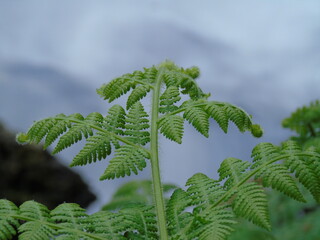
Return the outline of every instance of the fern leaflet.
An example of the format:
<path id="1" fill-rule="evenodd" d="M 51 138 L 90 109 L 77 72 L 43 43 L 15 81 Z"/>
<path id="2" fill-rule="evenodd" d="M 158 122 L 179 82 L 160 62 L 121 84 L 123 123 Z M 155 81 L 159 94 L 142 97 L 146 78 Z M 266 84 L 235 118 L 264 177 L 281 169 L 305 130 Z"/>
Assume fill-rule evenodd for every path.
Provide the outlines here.
<path id="1" fill-rule="evenodd" d="M 67 132 L 61 137 L 54 150 L 53 149 L 53 154 L 57 153 L 79 141 L 82 140 L 82 135 L 86 138 L 93 135 L 93 133 L 92 129 L 90 125 L 91 124 L 95 126 L 100 126 L 103 121 L 103 116 L 99 113 L 94 113 L 96 112 L 89 114 L 86 118 L 82 118 L 82 120 L 80 116 L 78 119 L 82 121 L 81 122 L 73 124 L 70 128 L 68 132 Z"/>
<path id="2" fill-rule="evenodd" d="M 129 145 L 124 145 L 116 149 L 115 157 L 110 161 L 110 162 L 105 172 L 100 178 L 100 180 L 111 179 L 122 177 L 126 175 L 130 176 L 132 171 L 133 172 L 138 175 L 138 170 L 142 171 L 146 166 L 146 161 L 144 160 L 150 158 L 148 153 L 147 152 L 131 146 Z"/>
<path id="3" fill-rule="evenodd" d="M 177 115 L 166 115 L 166 116 L 160 119 L 158 123 L 159 128 L 161 133 L 167 138 L 180 144 L 182 143 L 183 130 L 184 126 L 184 120 L 181 116 Z"/>
<path id="4" fill-rule="evenodd" d="M 125 123 L 126 113 L 124 109 L 119 105 L 114 105 L 109 109 L 108 113 L 104 119 L 103 126 L 110 132 L 112 132 L 118 135 L 124 135 L 123 130 L 125 127 Z"/>
<path id="5" fill-rule="evenodd" d="M 138 85 L 140 86 L 135 87 L 129 96 L 127 102 L 126 106 L 127 110 L 131 108 L 134 104 L 146 96 L 149 91 L 150 91 L 151 87 L 150 85 Z"/>
<path id="6" fill-rule="evenodd" d="M 130 141 L 136 144 L 140 145 L 144 145 L 150 141 L 150 133 L 146 130 L 150 127 L 149 122 L 148 115 L 144 110 L 143 106 L 140 102 L 136 102 L 130 109 L 128 114 L 127 115 L 124 134 L 128 137 L 125 137 Z"/>
<path id="7" fill-rule="evenodd" d="M 19 227 L 19 232 L 20 234 L 19 239 L 21 238 L 23 240 L 35 239 L 43 240 L 52 238 L 56 233 L 55 229 L 53 229 L 42 223 L 44 222 L 48 222 L 50 218 L 50 211 L 43 205 L 39 203 L 32 201 L 27 201 L 20 206 L 20 213 L 22 217 L 30 218 L 32 219 L 36 219 L 33 221 L 27 222 Z"/>
<path id="8" fill-rule="evenodd" d="M 171 239 L 181 240 L 188 239 L 188 236 L 191 230 L 191 229 L 193 218 L 192 214 L 189 212 L 185 212 L 185 209 L 189 206 L 190 206 L 191 201 L 188 197 L 187 193 L 181 189 L 176 189 L 178 190 L 175 190 L 170 199 L 167 205 L 166 214 L 167 212 L 168 225 L 168 229 Z"/>
<path id="9" fill-rule="evenodd" d="M 154 67 L 150 67 L 152 68 L 147 69 L 143 72 L 139 71 L 135 71 L 134 73 L 130 74 L 125 74 L 122 76 L 114 79 L 110 82 L 108 84 L 104 84 L 102 87 L 97 90 L 97 93 L 106 100 L 110 100 L 108 101 L 111 102 L 120 97 L 129 91 L 137 86 L 146 86 L 146 88 L 151 87 L 150 83 L 154 83 L 158 70 Z M 140 90 L 133 94 L 139 97 L 138 100 L 144 97 L 143 93 L 142 96 Z M 133 104 L 134 102 L 129 101 L 129 106 Z M 138 98 L 132 96 L 133 100 Z"/>
<path id="10" fill-rule="evenodd" d="M 19 221 L 15 218 L 14 217 L 14 216 L 19 215 L 19 209 L 11 202 L 7 200 L 1 199 L 0 200 L 0 238 L 1 240 L 12 239 L 17 233 L 17 229 L 20 225 Z"/>
<path id="11" fill-rule="evenodd" d="M 179 88 L 175 86 L 169 86 L 160 97 L 160 103 L 159 112 L 162 113 L 166 113 L 174 111 L 178 109 L 178 106 L 177 106 L 173 104 L 181 100 Z"/>
<path id="12" fill-rule="evenodd" d="M 208 134 L 209 128 L 209 115 L 200 107 L 187 107 L 185 111 L 184 110 L 183 118 L 193 125 L 196 130 L 206 137 L 209 137 L 209 132 Z"/>
<path id="13" fill-rule="evenodd" d="M 136 235 L 135 230 L 138 234 L 137 238 L 144 239 L 157 240 L 158 238 L 158 233 L 156 217 L 152 207 L 148 206 L 144 206 L 138 205 L 137 206 L 133 206 L 122 210 L 119 212 L 124 216 L 126 224 L 130 225 L 132 230 L 132 231 L 128 232 L 129 236 L 135 236 Z M 134 237 L 132 238 L 135 239 Z"/>

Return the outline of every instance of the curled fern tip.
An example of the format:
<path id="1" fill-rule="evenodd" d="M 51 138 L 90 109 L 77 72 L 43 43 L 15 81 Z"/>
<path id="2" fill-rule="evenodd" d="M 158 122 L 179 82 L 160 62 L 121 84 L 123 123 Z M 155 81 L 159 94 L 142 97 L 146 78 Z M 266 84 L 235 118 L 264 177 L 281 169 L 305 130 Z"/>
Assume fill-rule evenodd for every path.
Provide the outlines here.
<path id="1" fill-rule="evenodd" d="M 18 133 L 16 136 L 16 140 L 19 144 L 23 144 L 28 143 L 29 139 L 27 134 L 23 133 Z"/>
<path id="2" fill-rule="evenodd" d="M 254 125 L 251 125 L 251 132 L 254 137 L 259 138 L 263 136 L 263 130 L 260 125 L 256 124 L 252 124 Z"/>

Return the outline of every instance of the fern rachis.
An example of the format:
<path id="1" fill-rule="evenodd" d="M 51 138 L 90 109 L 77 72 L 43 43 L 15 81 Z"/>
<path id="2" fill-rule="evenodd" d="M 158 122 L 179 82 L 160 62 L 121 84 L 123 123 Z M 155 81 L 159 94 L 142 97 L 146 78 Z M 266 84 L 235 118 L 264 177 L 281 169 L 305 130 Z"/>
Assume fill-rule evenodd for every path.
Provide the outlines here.
<path id="1" fill-rule="evenodd" d="M 223 131 L 227 133 L 230 121 L 234 123 L 241 132 L 250 131 L 254 137 L 262 136 L 262 130 L 243 109 L 228 103 L 209 100 L 210 94 L 205 94 L 196 82 L 200 70 L 195 67 L 184 69 L 167 60 L 162 64 L 121 76 L 102 86 L 97 91 L 102 98 L 111 102 L 125 94 L 129 93 L 125 108 L 119 105 L 112 105 L 105 117 L 98 113 L 93 113 L 85 117 L 77 113 L 67 116 L 62 114 L 35 122 L 26 134 L 21 134 L 16 138 L 21 142 L 40 143 L 44 138 L 44 148 L 48 147 L 58 140 L 53 152 L 57 153 L 85 138 L 86 144 L 71 162 L 71 166 L 85 165 L 107 158 L 115 152 L 100 180 L 111 179 L 137 174 L 150 163 L 153 180 L 145 188 L 153 191 L 153 202 L 147 201 L 145 196 L 140 196 L 136 185 L 137 192 L 127 191 L 119 192 L 112 205 L 117 206 L 113 211 L 104 210 L 88 216 L 83 209 L 74 204 L 65 203 L 50 211 L 44 206 L 33 201 L 27 202 L 18 207 L 8 200 L 0 200 L 0 239 L 11 239 L 15 234 L 20 234 L 20 239 L 151 239 L 178 239 L 223 240 L 230 234 L 238 217 L 242 217 L 266 229 L 270 229 L 268 208 L 263 186 L 273 188 L 299 201 L 305 201 L 296 183 L 297 179 L 320 203 L 320 155 L 312 149 L 302 149 L 293 142 L 287 142 L 278 147 L 268 143 L 261 143 L 252 150 L 253 162 L 232 158 L 225 159 L 218 171 L 221 177 L 217 180 L 212 179 L 201 173 L 196 174 L 188 180 L 186 189 L 176 188 L 165 205 L 163 189 L 168 186 L 161 183 L 158 153 L 158 133 L 177 143 L 182 143 L 184 122 L 188 122 L 201 134 L 208 138 L 211 117 Z M 151 113 L 150 117 L 141 102 L 148 94 L 152 94 Z M 189 99 L 182 101 L 181 95 L 185 95 Z"/>

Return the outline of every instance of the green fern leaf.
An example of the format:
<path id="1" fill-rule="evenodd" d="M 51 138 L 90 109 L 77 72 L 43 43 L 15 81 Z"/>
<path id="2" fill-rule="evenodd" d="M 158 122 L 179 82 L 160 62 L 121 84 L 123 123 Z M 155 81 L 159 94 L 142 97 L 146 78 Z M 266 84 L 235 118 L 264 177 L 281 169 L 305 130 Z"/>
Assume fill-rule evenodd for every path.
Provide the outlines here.
<path id="1" fill-rule="evenodd" d="M 198 206 L 200 209 L 215 202 L 217 199 L 223 195 L 225 191 L 222 189 L 218 182 L 218 181 L 211 179 L 204 174 L 200 173 L 198 173 L 189 178 L 186 184 L 186 186 L 190 186 L 188 187 L 187 192 L 189 196 L 192 200 L 191 204 L 194 205 Z"/>
<path id="2" fill-rule="evenodd" d="M 221 181 L 227 178 L 227 179 L 224 184 L 225 189 L 229 189 L 241 181 L 245 176 L 244 172 L 248 169 L 251 164 L 249 162 L 243 161 L 239 159 L 233 158 L 227 158 L 222 162 L 218 171 L 220 176 L 220 181 Z"/>
<path id="3" fill-rule="evenodd" d="M 160 97 L 160 103 L 159 112 L 162 113 L 166 113 L 174 111 L 178 109 L 178 106 L 177 106 L 173 104 L 181 100 L 179 88 L 175 86 L 169 86 L 163 93 Z"/>
<path id="4" fill-rule="evenodd" d="M 26 240 L 35 239 L 35 240 L 39 239 L 40 240 L 51 239 L 55 234 L 55 230 L 46 225 L 50 220 L 50 212 L 47 207 L 41 204 L 34 201 L 28 201 L 23 203 L 20 207 L 20 216 L 34 220 L 25 223 L 19 227 L 19 239 Z"/>
<path id="5" fill-rule="evenodd" d="M 58 239 L 87 239 L 85 233 L 85 227 L 87 214 L 85 214 L 85 210 L 81 208 L 78 204 L 72 203 L 65 203 L 58 206 L 51 211 L 51 219 L 59 224 L 56 225 L 60 227 L 57 231 L 57 235 L 59 235 Z"/>
<path id="6" fill-rule="evenodd" d="M 235 106 L 227 103 L 221 102 L 211 101 L 213 102 L 208 102 L 208 103 L 205 107 L 205 109 L 210 116 L 217 122 L 222 130 L 226 133 L 227 133 L 228 127 L 228 122 L 231 121 L 235 123 L 235 124 L 241 132 L 243 132 L 247 130 L 251 130 L 252 120 L 251 122 L 251 117 L 244 111 L 238 107 Z"/>
<path id="7" fill-rule="evenodd" d="M 202 92 L 201 88 L 199 88 L 194 78 L 187 74 L 183 73 L 178 73 L 179 77 L 179 86 L 183 89 L 181 92 L 181 93 L 189 95 L 191 99 L 195 100 L 203 98 L 205 94 Z"/>
<path id="8" fill-rule="evenodd" d="M 109 110 L 107 115 L 104 120 L 103 125 L 109 132 L 112 132 L 118 135 L 124 135 L 123 130 L 125 127 L 125 123 L 126 113 L 124 109 L 119 105 L 113 105 Z"/>
<path id="9" fill-rule="evenodd" d="M 0 238 L 1 240 L 12 239 L 17 233 L 17 229 L 20 225 L 19 221 L 13 217 L 19 215 L 19 209 L 10 201 L 4 199 L 0 199 Z"/>
<path id="10" fill-rule="evenodd" d="M 212 104 L 208 104 L 205 108 L 207 112 L 218 124 L 222 130 L 227 134 L 229 122 L 228 116 L 223 106 L 223 104 L 218 104 L 210 103 Z"/>
<path id="11" fill-rule="evenodd" d="M 264 186 L 279 190 L 279 191 L 296 200 L 303 202 L 306 202 L 298 187 L 296 183 L 293 179 L 287 167 L 282 164 L 277 164 L 273 163 L 273 159 L 281 159 L 280 148 L 269 143 L 260 143 L 252 150 L 253 164 L 250 169 L 255 169 L 265 164 L 265 166 L 256 174 L 255 178 L 262 178 Z M 271 165 L 267 163 L 271 161 Z"/>
<path id="12" fill-rule="evenodd" d="M 149 122 L 148 115 L 144 110 L 143 106 L 140 102 L 136 102 L 130 109 L 128 114 L 127 115 L 124 134 L 128 137 L 125 137 L 130 141 L 136 144 L 143 145 L 144 145 L 150 141 L 150 135 L 149 131 L 145 131 L 150 127 Z"/>
<path id="13" fill-rule="evenodd" d="M 159 120 L 158 125 L 161 133 L 167 138 L 180 144 L 182 143 L 183 132 L 184 124 L 184 120 L 181 116 L 177 115 L 167 115 L 165 116 Z"/>
<path id="14" fill-rule="evenodd" d="M 132 171 L 133 172 L 138 175 L 138 170 L 142 171 L 146 166 L 146 161 L 144 160 L 150 158 L 148 153 L 145 151 L 141 149 L 128 145 L 124 145 L 117 149 L 116 150 L 115 157 L 111 160 L 105 172 L 100 178 L 100 180 L 111 179 L 122 177 L 126 175 L 130 176 Z"/>
<path id="15" fill-rule="evenodd" d="M 190 234 L 190 237 L 187 239 L 216 240 L 225 240 L 229 234 L 233 231 L 232 225 L 233 225 L 237 222 L 234 220 L 234 216 L 231 211 L 227 210 L 224 206 L 220 206 L 212 209 L 208 209 L 197 216 L 197 220 L 193 226 L 193 230 Z"/>
<path id="16" fill-rule="evenodd" d="M 145 67 L 144 72 L 138 71 L 136 71 L 131 74 L 125 74 L 120 77 L 114 79 L 110 82 L 108 84 L 104 84 L 102 87 L 97 90 L 97 93 L 106 100 L 110 100 L 108 101 L 111 102 L 120 97 L 132 89 L 134 89 L 137 85 L 138 84 L 148 86 L 150 86 L 150 83 L 153 83 L 157 77 L 158 73 L 158 70 L 154 67 L 150 67 L 152 68 L 146 68 Z"/>
<path id="17" fill-rule="evenodd" d="M 38 240 L 51 240 L 54 235 L 55 231 L 51 228 L 41 222 L 35 221 L 31 221 L 33 222 L 28 222 L 24 224 L 19 227 L 19 231 L 20 235 L 19 234 L 19 239 L 24 240 L 31 240 L 29 239 Z"/>
<path id="18" fill-rule="evenodd" d="M 44 145 L 44 149 L 45 149 L 49 146 L 62 134 L 68 130 L 68 127 L 72 126 L 67 122 L 69 121 L 59 120 L 61 121 L 55 120 L 55 124 L 51 127 L 47 134 Z M 63 114 L 60 114 L 56 116 L 59 117 L 67 117 Z"/>
<path id="19" fill-rule="evenodd" d="M 162 76 L 163 78 L 164 83 L 166 84 L 167 88 L 172 87 L 178 87 L 179 83 L 178 79 L 175 74 L 171 71 L 165 71 Z"/>
<path id="20" fill-rule="evenodd" d="M 262 178 L 264 187 L 271 187 L 274 189 L 276 189 L 290 197 L 298 201 L 302 202 L 306 202 L 306 201 L 293 178 L 291 177 L 290 173 L 286 167 L 281 164 L 272 164 L 265 169 L 264 168 Z"/>
<path id="21" fill-rule="evenodd" d="M 97 90 L 97 93 L 106 100 L 109 100 L 109 103 L 113 101 L 128 92 L 128 91 L 136 86 L 136 82 L 135 82 L 133 77 L 132 74 L 126 74 L 122 76 L 114 79 L 110 82 L 107 84 L 105 84 Z"/>
<path id="22" fill-rule="evenodd" d="M 158 76 L 158 71 L 157 67 L 153 66 L 149 68 L 144 68 L 143 79 L 145 81 L 149 83 L 154 83 L 156 80 Z"/>
<path id="23" fill-rule="evenodd" d="M 209 128 L 209 115 L 200 107 L 187 107 L 183 115 L 183 118 L 187 120 L 189 123 L 193 125 L 196 130 L 206 137 L 209 137 L 209 132 L 208 134 Z"/>
<path id="24" fill-rule="evenodd" d="M 70 166 L 81 166 L 104 159 L 109 155 L 111 154 L 112 149 L 111 145 L 112 139 L 108 134 L 98 132 L 97 134 L 88 138 L 86 144 L 74 158 Z"/>
<path id="25" fill-rule="evenodd" d="M 140 85 L 134 88 L 134 89 L 129 96 L 127 102 L 126 106 L 127 110 L 131 108 L 132 105 L 139 101 L 146 96 L 148 92 L 149 92 L 151 88 L 150 85 Z"/>
<path id="26" fill-rule="evenodd" d="M 285 165 L 292 171 L 290 172 L 295 172 L 295 175 L 298 179 L 310 192 L 313 196 L 316 201 L 320 203 L 320 182 L 319 173 L 316 172 L 314 168 L 314 160 L 320 161 L 320 154 L 313 154 L 310 152 L 307 153 L 312 154 L 310 157 L 306 157 L 305 155 L 301 155 L 301 149 L 298 144 L 293 141 L 288 141 L 283 143 L 282 150 L 281 152 L 289 156 L 285 160 Z"/>
<path id="27" fill-rule="evenodd" d="M 53 155 L 59 152 L 77 142 L 81 140 L 83 135 L 86 138 L 93 135 L 92 127 L 88 124 L 94 124 L 92 125 L 100 126 L 103 121 L 103 117 L 100 113 L 94 112 L 95 113 L 90 113 L 86 118 L 82 119 L 79 118 L 79 122 L 72 125 L 68 132 L 67 132 L 62 136 L 60 138 L 58 143 L 53 151 Z"/>
<path id="28" fill-rule="evenodd" d="M 237 216 L 243 217 L 251 221 L 255 224 L 264 228 L 270 230 L 271 227 L 269 218 L 267 202 L 266 195 L 263 189 L 253 182 L 247 183 L 242 185 L 237 188 L 237 194 L 232 204 L 233 211 L 235 212 Z"/>
<path id="29" fill-rule="evenodd" d="M 139 237 L 141 237 L 137 239 L 142 239 L 155 240 L 159 239 L 157 225 L 156 216 L 154 212 L 153 208 L 154 207 L 137 205 L 138 206 L 132 206 L 132 207 L 121 210 L 120 213 L 124 216 L 125 220 L 125 224 L 131 226 L 131 233 L 138 233 Z"/>
<path id="30" fill-rule="evenodd" d="M 118 213 L 114 213 L 106 211 L 101 211 L 91 215 L 83 221 L 86 225 L 87 229 L 88 232 L 96 234 L 100 236 L 105 239 L 120 240 L 124 240 L 126 239 L 123 235 L 122 233 L 131 228 L 125 224 L 125 219 L 123 215 Z"/>
<path id="31" fill-rule="evenodd" d="M 191 201 L 188 197 L 187 193 L 181 189 L 176 189 L 172 195 L 167 205 L 166 211 L 167 215 L 168 223 L 168 231 L 171 239 L 180 240 L 188 239 L 188 235 L 191 230 L 191 226 L 193 221 L 193 217 L 191 213 L 184 210 L 191 205 Z"/>
<path id="32" fill-rule="evenodd" d="M 28 131 L 27 133 L 28 141 L 31 143 L 35 143 L 37 144 L 47 135 L 51 128 L 53 128 L 57 123 L 57 121 L 53 118 L 49 118 L 45 119 L 35 122 L 32 126 Z M 64 130 L 65 127 L 61 128 Z"/>
<path id="33" fill-rule="evenodd" d="M 299 108 L 294 112 L 292 113 L 290 117 L 283 120 L 282 125 L 284 128 L 288 128 L 292 130 L 297 132 L 300 136 L 302 142 L 306 141 L 308 139 L 319 136 L 318 135 L 318 131 L 320 126 L 320 101 L 316 99 L 316 101 L 310 103 L 310 105 Z"/>

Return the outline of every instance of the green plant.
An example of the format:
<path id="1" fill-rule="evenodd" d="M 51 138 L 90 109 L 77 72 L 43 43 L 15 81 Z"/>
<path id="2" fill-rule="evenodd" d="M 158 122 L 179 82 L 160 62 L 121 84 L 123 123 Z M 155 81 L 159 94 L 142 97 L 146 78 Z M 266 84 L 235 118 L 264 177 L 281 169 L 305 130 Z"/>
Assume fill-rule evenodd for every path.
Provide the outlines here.
<path id="1" fill-rule="evenodd" d="M 291 137 L 291 139 L 299 143 L 302 147 L 307 148 L 313 146 L 319 150 L 320 150 L 320 104 L 319 99 L 315 101 L 310 103 L 310 105 L 299 108 L 294 112 L 292 113 L 290 117 L 284 119 L 281 125 L 285 128 L 288 128 L 296 132 L 299 135 Z"/>
<path id="2" fill-rule="evenodd" d="M 154 204 L 137 202 L 114 211 L 101 211 L 89 216 L 77 204 L 65 203 L 50 211 L 44 206 L 31 200 L 18 207 L 8 200 L 0 200 L 0 239 L 9 239 L 18 232 L 20 239 L 87 239 L 205 239 L 215 240 L 224 239 L 230 234 L 238 217 L 242 217 L 266 229 L 270 229 L 267 201 L 263 187 L 255 178 L 261 179 L 264 186 L 274 188 L 299 201 L 305 201 L 292 175 L 308 189 L 316 200 L 320 202 L 320 155 L 311 149 L 301 150 L 295 142 L 289 141 L 280 146 L 275 146 L 270 143 L 260 143 L 252 151 L 253 163 L 234 158 L 226 158 L 218 170 L 220 177 L 217 181 L 198 172 L 187 181 L 187 190 L 177 188 L 165 205 L 160 175 L 158 153 L 158 133 L 177 143 L 182 143 L 184 120 L 188 122 L 201 134 L 208 138 L 209 118 L 214 119 L 223 131 L 227 133 L 229 121 L 233 122 L 241 132 L 249 131 L 258 138 L 263 134 L 259 125 L 253 124 L 251 116 L 240 108 L 228 103 L 208 100 L 210 95 L 203 92 L 195 80 L 199 75 L 199 70 L 195 67 L 185 69 L 178 67 L 168 60 L 159 65 L 119 77 L 104 85 L 98 91 L 99 95 L 110 102 L 130 92 L 125 109 L 119 105 L 113 105 L 105 117 L 96 112 L 84 117 L 78 113 L 67 116 L 62 114 L 35 122 L 26 134 L 18 134 L 18 142 L 40 143 L 43 138 L 45 148 L 58 141 L 52 153 L 57 153 L 85 138 L 86 144 L 73 160 L 71 166 L 85 165 L 105 158 L 115 152 L 100 180 L 112 179 L 129 175 L 145 168 L 147 161 L 151 164 Z M 140 101 L 147 96 L 151 92 L 151 115 L 150 118 Z M 186 95 L 184 101 L 181 95 Z"/>
<path id="3" fill-rule="evenodd" d="M 243 221 L 236 227 L 234 232 L 229 236 L 229 240 L 237 240 L 244 239 L 248 240 L 263 239 L 283 239 L 298 240 L 302 239 L 307 240 L 312 240 L 319 239 L 320 233 L 320 226 L 319 222 L 320 216 L 320 204 L 315 202 L 312 198 L 312 196 L 303 189 L 302 190 L 309 204 L 298 202 L 276 191 L 267 191 L 270 212 L 276 212 L 277 214 L 271 215 L 271 221 L 272 231 L 268 232 L 249 223 Z M 303 106 L 292 113 L 290 117 L 284 119 L 282 123 L 284 127 L 295 131 L 299 135 L 295 136 L 289 138 L 295 141 L 305 149 L 312 147 L 319 150 L 320 144 L 319 138 L 320 130 L 320 104 L 318 100 L 313 102 L 308 106 Z"/>

